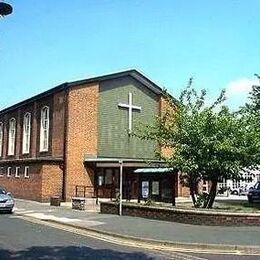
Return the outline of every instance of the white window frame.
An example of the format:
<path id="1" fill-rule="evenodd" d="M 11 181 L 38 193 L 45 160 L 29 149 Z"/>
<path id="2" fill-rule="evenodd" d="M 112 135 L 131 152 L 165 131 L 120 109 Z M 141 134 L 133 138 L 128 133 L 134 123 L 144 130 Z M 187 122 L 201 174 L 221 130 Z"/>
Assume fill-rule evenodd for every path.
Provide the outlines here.
<path id="1" fill-rule="evenodd" d="M 8 143 L 8 155 L 10 156 L 14 155 L 15 151 L 16 134 L 16 120 L 15 118 L 11 118 L 9 121 L 9 126 Z"/>
<path id="2" fill-rule="evenodd" d="M 49 148 L 49 110 L 50 110 L 48 106 L 44 106 L 41 110 L 41 115 L 40 132 L 40 152 L 47 152 Z"/>
<path id="3" fill-rule="evenodd" d="M 12 167 L 8 167 L 7 170 L 7 177 L 11 177 L 12 172 L 10 171 L 12 171 Z"/>
<path id="4" fill-rule="evenodd" d="M 30 150 L 30 146 L 31 132 L 31 113 L 27 112 L 24 116 L 23 123 L 23 143 L 22 150 L 23 154 L 29 154 Z"/>
<path id="5" fill-rule="evenodd" d="M 3 130 L 4 126 L 2 122 L 0 122 L 0 157 L 2 157 L 3 153 Z"/>
<path id="6" fill-rule="evenodd" d="M 16 178 L 20 178 L 20 167 L 16 167 L 15 170 L 15 176 Z"/>
<path id="7" fill-rule="evenodd" d="M 29 166 L 25 166 L 24 169 L 24 178 L 29 178 Z"/>

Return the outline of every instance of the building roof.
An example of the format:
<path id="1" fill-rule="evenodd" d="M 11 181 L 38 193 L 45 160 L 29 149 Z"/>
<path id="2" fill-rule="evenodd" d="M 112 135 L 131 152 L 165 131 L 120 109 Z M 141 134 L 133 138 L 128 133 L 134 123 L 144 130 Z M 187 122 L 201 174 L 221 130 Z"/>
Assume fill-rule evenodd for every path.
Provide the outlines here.
<path id="1" fill-rule="evenodd" d="M 164 92 L 163 91 L 158 85 L 153 82 L 148 78 L 138 71 L 134 69 L 130 69 L 132 70 L 128 70 L 120 72 L 94 77 L 76 81 L 68 82 L 63 83 L 37 95 L 25 100 L 15 104 L 0 111 L 0 115 L 9 112 L 27 104 L 48 96 L 60 91 L 64 90 L 68 88 L 84 84 L 88 84 L 98 82 L 129 76 L 130 76 L 140 82 L 156 94 L 160 95 Z"/>
<path id="2" fill-rule="evenodd" d="M 124 167 L 133 167 L 137 168 L 144 167 L 157 167 L 157 168 L 161 167 L 166 164 L 165 163 L 164 161 L 153 159 L 133 158 L 113 158 L 95 157 L 91 157 L 87 155 L 86 155 L 83 161 L 87 164 L 95 164 L 96 167 L 119 167 L 120 163 L 122 163 Z"/>

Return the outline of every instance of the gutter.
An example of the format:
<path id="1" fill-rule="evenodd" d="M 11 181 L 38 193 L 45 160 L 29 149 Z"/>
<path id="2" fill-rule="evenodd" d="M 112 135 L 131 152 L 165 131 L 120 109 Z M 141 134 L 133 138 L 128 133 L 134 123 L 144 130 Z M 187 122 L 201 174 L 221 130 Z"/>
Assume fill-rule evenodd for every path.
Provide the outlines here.
<path id="1" fill-rule="evenodd" d="M 68 115 L 68 91 L 69 93 L 67 86 L 68 85 L 67 83 L 65 88 L 64 103 L 64 125 L 63 144 L 63 167 L 62 186 L 62 201 L 66 201 L 66 193 L 67 175 L 67 137 Z"/>

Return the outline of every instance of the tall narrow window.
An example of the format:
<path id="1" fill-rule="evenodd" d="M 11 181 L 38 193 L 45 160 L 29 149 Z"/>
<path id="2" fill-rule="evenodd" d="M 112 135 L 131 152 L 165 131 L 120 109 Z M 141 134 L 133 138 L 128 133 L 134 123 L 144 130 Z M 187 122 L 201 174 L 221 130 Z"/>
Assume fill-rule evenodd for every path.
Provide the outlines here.
<path id="1" fill-rule="evenodd" d="M 29 178 L 29 166 L 25 166 L 24 171 L 24 178 Z"/>
<path id="2" fill-rule="evenodd" d="M 28 154 L 30 151 L 30 141 L 31 125 L 31 115 L 30 113 L 26 113 L 24 116 L 23 127 L 23 144 L 22 148 L 23 154 Z"/>
<path id="3" fill-rule="evenodd" d="M 12 173 L 11 170 L 12 172 L 12 168 L 10 167 L 8 167 L 7 170 L 7 177 L 11 177 L 11 173 Z"/>
<path id="4" fill-rule="evenodd" d="M 3 124 L 4 123 L 0 122 L 0 157 L 2 157 L 3 143 Z"/>
<path id="5" fill-rule="evenodd" d="M 3 177 L 4 175 L 4 167 L 0 167 L 0 177 Z"/>
<path id="6" fill-rule="evenodd" d="M 15 176 L 16 178 L 20 178 L 20 167 L 16 167 L 15 172 Z"/>
<path id="7" fill-rule="evenodd" d="M 49 141 L 49 107 L 43 107 L 41 111 L 41 120 L 40 137 L 40 150 L 41 152 L 48 151 Z"/>
<path id="8" fill-rule="evenodd" d="M 9 121 L 9 133 L 8 138 L 9 136 L 8 141 L 8 155 L 14 155 L 15 149 L 15 143 L 16 127 L 16 122 L 15 118 L 11 118 Z"/>

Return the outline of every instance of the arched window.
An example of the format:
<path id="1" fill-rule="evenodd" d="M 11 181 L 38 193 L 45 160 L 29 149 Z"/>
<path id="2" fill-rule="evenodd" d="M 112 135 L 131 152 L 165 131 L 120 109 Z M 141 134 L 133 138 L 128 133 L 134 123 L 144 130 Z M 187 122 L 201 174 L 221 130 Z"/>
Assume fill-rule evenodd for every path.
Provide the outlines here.
<path id="1" fill-rule="evenodd" d="M 26 154 L 30 152 L 30 142 L 31 126 L 31 115 L 30 113 L 26 113 L 24 116 L 23 125 L 23 144 L 22 148 L 23 154 Z"/>
<path id="2" fill-rule="evenodd" d="M 41 120 L 40 137 L 40 150 L 41 152 L 48 151 L 49 141 L 49 107 L 46 106 L 42 108 L 41 113 Z"/>
<path id="3" fill-rule="evenodd" d="M 0 157 L 2 157 L 3 143 L 3 124 L 4 123 L 0 122 Z"/>
<path id="4" fill-rule="evenodd" d="M 15 145 L 16 129 L 16 122 L 15 118 L 11 118 L 9 121 L 9 127 L 8 144 L 8 155 L 14 155 L 15 149 Z"/>

